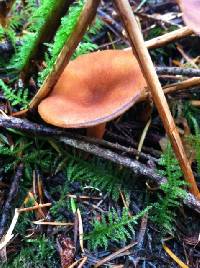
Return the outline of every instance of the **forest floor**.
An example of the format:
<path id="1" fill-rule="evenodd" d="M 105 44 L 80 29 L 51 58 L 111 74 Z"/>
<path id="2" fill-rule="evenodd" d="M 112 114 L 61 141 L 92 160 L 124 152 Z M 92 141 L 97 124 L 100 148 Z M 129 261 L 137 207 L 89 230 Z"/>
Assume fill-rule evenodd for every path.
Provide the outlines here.
<path id="1" fill-rule="evenodd" d="M 107 123 L 103 140 L 86 137 L 85 129 L 65 129 L 52 126 L 45 123 L 34 109 L 20 115 L 19 111 L 25 109 L 26 93 L 31 100 L 38 89 L 37 75 L 41 68 L 45 67 L 43 48 L 42 46 L 34 60 L 27 79 L 23 79 L 23 74 L 12 73 L 9 68 L 15 67 L 10 60 L 16 51 L 9 34 L 1 38 L 0 31 L 0 78 L 12 88 L 11 92 L 0 84 L 0 212 L 0 267 L 27 267 L 63 267 L 108 267 L 117 268 L 121 267 L 164 268 L 187 267 L 196 268 L 200 267 L 200 202 L 189 193 L 180 168 L 168 139 L 157 109 L 150 96 L 135 105 L 118 118 Z M 176 86 L 185 81 L 191 79 L 199 79 L 198 72 L 200 61 L 200 38 L 194 33 L 177 40 L 157 46 L 155 41 L 149 52 L 156 69 L 162 87 Z M 172 90 L 165 95 L 183 143 L 185 151 L 194 173 L 196 182 L 200 187 L 200 96 L 199 82 L 181 90 Z M 184 27 L 180 9 L 174 1 L 169 0 L 165 1 L 159 0 L 141 1 L 129 1 L 140 25 L 145 42 L 146 41 Z M 129 47 L 129 42 L 119 15 L 111 1 L 102 1 L 97 13 L 101 26 L 95 34 L 91 34 L 90 41 L 95 45 L 95 50 L 122 49 Z M 10 14 L 21 14 L 23 1 L 17 1 Z M 25 16 L 22 25 L 26 28 L 28 23 Z M 17 40 L 16 47 L 23 46 L 23 42 Z M 21 31 L 21 27 L 15 28 L 16 36 Z M 18 94 L 18 99 L 14 98 L 12 94 Z M 34 4 L 39 1 L 29 1 Z M 23 90 L 26 86 L 28 93 Z"/>

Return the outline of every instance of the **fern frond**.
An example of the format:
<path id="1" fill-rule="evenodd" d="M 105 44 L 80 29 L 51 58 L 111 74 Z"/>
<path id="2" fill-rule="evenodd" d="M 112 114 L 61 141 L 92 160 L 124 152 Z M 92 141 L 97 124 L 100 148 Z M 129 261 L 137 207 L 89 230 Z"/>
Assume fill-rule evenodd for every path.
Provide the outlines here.
<path id="1" fill-rule="evenodd" d="M 48 58 L 46 62 L 47 66 L 43 71 L 39 73 L 39 83 L 41 84 L 53 68 L 57 58 L 61 51 L 64 45 L 68 40 L 70 36 L 74 30 L 79 18 L 83 8 L 85 0 L 79 0 L 77 4 L 69 8 L 68 14 L 64 17 L 63 17 L 61 21 L 61 25 L 58 30 L 54 38 L 53 44 L 47 44 L 49 48 L 48 51 L 50 56 Z M 83 39 L 77 48 L 75 52 L 72 57 L 72 60 L 80 55 L 90 52 L 96 49 L 97 49 L 97 45 L 93 43 L 92 43 L 91 39 L 89 35 L 93 35 L 97 33 L 100 29 L 102 27 L 102 23 L 97 19 L 94 24 L 84 36 Z"/>
<path id="2" fill-rule="evenodd" d="M 39 74 L 39 83 L 41 84 L 50 72 L 52 69 L 56 60 L 64 45 L 66 43 L 74 29 L 78 21 L 80 15 L 83 8 L 84 2 L 83 0 L 79 0 L 77 4 L 78 5 L 73 6 L 69 8 L 68 15 L 62 18 L 61 21 L 61 25 L 56 34 L 54 38 L 53 44 L 48 44 L 49 49 L 48 47 L 49 55 L 48 59 L 46 62 L 47 67 L 41 72 Z"/>
<path id="3" fill-rule="evenodd" d="M 134 234 L 134 230 L 133 227 L 137 222 L 137 220 L 147 213 L 151 208 L 152 207 L 148 207 L 136 215 L 131 217 L 129 215 L 128 210 L 124 208 L 120 217 L 117 212 L 113 207 L 106 217 L 104 213 L 101 216 L 101 221 L 97 220 L 93 220 L 92 226 L 93 230 L 84 238 L 88 241 L 90 249 L 91 247 L 94 251 L 98 246 L 103 247 L 106 249 L 108 246 L 109 240 L 114 241 L 118 243 L 124 241 L 122 242 L 126 242 L 128 238 L 129 239 L 133 238 Z"/>
<path id="4" fill-rule="evenodd" d="M 47 238 L 43 235 L 43 236 L 36 237 L 35 239 L 24 239 L 25 241 L 24 240 L 25 245 L 17 255 L 7 263 L 0 266 L 2 268 L 8 268 L 6 267 L 14 268 L 18 267 L 23 268 L 28 268 L 32 267 L 32 268 L 36 267 L 40 268 L 45 267 L 51 268 L 58 267 L 59 260 L 58 259 L 56 252 L 55 242 L 51 239 Z M 23 216 L 24 217 L 25 213 Z"/>
<path id="5" fill-rule="evenodd" d="M 33 13 L 28 17 L 30 17 L 28 22 L 30 26 L 28 28 L 29 33 L 25 35 L 22 39 L 22 41 L 23 45 L 17 48 L 17 52 L 16 53 L 12 59 L 10 64 L 20 71 L 28 64 L 30 60 L 33 55 L 36 48 L 37 47 L 44 30 L 44 29 L 47 24 L 47 23 L 52 17 L 60 2 L 57 0 L 43 0 L 38 8 L 33 7 L 32 3 L 29 7 Z"/>
<path id="6" fill-rule="evenodd" d="M 0 79 L 0 88 L 3 92 L 4 96 L 10 101 L 11 105 L 15 106 L 16 105 L 20 105 L 21 109 L 25 109 L 27 108 L 29 103 L 28 96 L 28 89 L 22 90 L 23 89 L 14 90 L 8 86 Z"/>
<path id="7" fill-rule="evenodd" d="M 89 162 L 82 159 L 74 155 L 68 155 L 68 164 L 66 168 L 66 177 L 71 181 L 78 181 L 91 186 L 109 194 L 113 200 L 117 200 L 119 197 L 119 190 L 121 189 L 128 193 L 128 189 L 123 185 L 125 178 L 127 178 L 128 172 L 127 170 L 120 170 L 115 166 L 110 163 L 105 163 L 101 161 L 92 160 Z"/>
<path id="8" fill-rule="evenodd" d="M 161 171 L 162 175 L 167 176 L 167 182 L 161 186 L 162 191 L 164 192 L 164 196 L 158 195 L 159 202 L 155 204 L 154 209 L 154 216 L 153 214 L 152 219 L 158 226 L 162 226 L 163 233 L 174 233 L 175 211 L 180 205 L 182 199 L 186 196 L 186 192 L 183 188 L 186 184 L 182 177 L 182 172 L 179 165 L 177 160 L 170 145 L 168 145 L 166 151 L 161 157 L 160 161 L 160 165 L 165 169 Z"/>

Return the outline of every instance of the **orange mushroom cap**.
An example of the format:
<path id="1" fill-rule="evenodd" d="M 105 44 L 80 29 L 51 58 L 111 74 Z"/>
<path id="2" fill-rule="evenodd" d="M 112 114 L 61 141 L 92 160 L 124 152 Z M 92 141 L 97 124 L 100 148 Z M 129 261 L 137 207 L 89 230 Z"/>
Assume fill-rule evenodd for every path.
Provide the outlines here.
<path id="1" fill-rule="evenodd" d="M 146 83 L 136 59 L 133 55 L 132 51 L 110 50 L 106 50 L 79 56 L 79 57 L 68 64 L 49 96 L 43 100 L 38 107 L 38 111 L 43 120 L 53 125 L 66 128 L 78 128 L 94 126 L 111 120 L 119 116 L 127 110 L 137 101 L 142 97 L 145 92 Z"/>

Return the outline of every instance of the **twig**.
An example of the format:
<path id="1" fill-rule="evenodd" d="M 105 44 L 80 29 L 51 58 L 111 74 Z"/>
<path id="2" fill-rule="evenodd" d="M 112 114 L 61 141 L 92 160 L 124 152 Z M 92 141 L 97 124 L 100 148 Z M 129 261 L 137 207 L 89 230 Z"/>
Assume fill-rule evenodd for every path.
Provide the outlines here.
<path id="1" fill-rule="evenodd" d="M 182 262 L 169 248 L 163 243 L 163 247 L 166 252 L 181 268 L 189 268 L 189 266 Z"/>
<path id="2" fill-rule="evenodd" d="M 117 7 L 119 11 L 132 46 L 134 52 L 138 58 L 141 69 L 146 80 L 152 95 L 154 101 L 171 142 L 175 153 L 179 161 L 182 171 L 183 171 L 185 180 L 189 183 L 189 189 L 196 197 L 200 199 L 200 193 L 196 184 L 192 170 L 190 165 L 187 159 L 181 140 L 171 113 L 164 94 L 160 83 L 150 56 L 144 42 L 141 32 L 139 28 L 136 20 L 129 3 L 128 0 L 122 0 L 124 1 L 117 0 L 113 0 Z"/>
<path id="3" fill-rule="evenodd" d="M 142 217 L 142 219 L 140 227 L 139 233 L 137 237 L 137 249 L 141 249 L 144 241 L 144 238 L 147 226 L 148 218 L 148 213 L 146 214 Z"/>
<path id="4" fill-rule="evenodd" d="M 170 42 L 174 42 L 185 37 L 190 35 L 193 34 L 193 31 L 186 26 L 180 29 L 167 33 L 163 35 L 159 36 L 147 41 L 145 41 L 145 44 L 148 49 L 153 49 L 161 47 L 166 45 L 170 43 Z M 125 49 L 127 50 L 131 50 L 131 47 L 127 48 Z"/>
<path id="5" fill-rule="evenodd" d="M 191 105 L 196 107 L 200 107 L 200 100 L 191 100 L 190 103 Z"/>
<path id="6" fill-rule="evenodd" d="M 18 211 L 19 212 L 24 212 L 36 210 L 40 208 L 48 207 L 52 205 L 51 203 L 47 203 L 45 204 L 39 204 L 35 206 L 23 208 L 19 208 Z"/>
<path id="7" fill-rule="evenodd" d="M 200 77 L 200 71 L 199 69 L 191 68 L 172 67 L 155 67 L 157 74 L 161 74 L 174 75 L 181 75 L 191 77 Z"/>
<path id="8" fill-rule="evenodd" d="M 18 220 L 19 214 L 18 210 L 16 209 L 15 208 L 15 212 L 11 223 L 9 228 L 7 232 L 3 237 L 0 242 L 0 251 L 6 247 L 6 246 L 13 237 L 14 236 L 13 233 L 12 233 Z"/>
<path id="9" fill-rule="evenodd" d="M 78 222 L 79 238 L 80 247 L 82 252 L 84 252 L 84 239 L 83 235 L 84 237 L 83 225 L 81 213 L 79 209 L 79 207 L 77 210 Z"/>
<path id="10" fill-rule="evenodd" d="M 121 151 L 125 153 L 132 154 L 140 157 L 141 159 L 146 160 L 150 160 L 156 163 L 158 163 L 158 159 L 154 157 L 149 154 L 146 154 L 134 148 L 128 148 L 124 146 L 117 143 L 112 143 L 108 141 L 104 140 L 96 139 L 97 138 L 86 137 L 84 136 L 80 139 L 87 141 L 85 142 L 90 142 L 94 144 L 101 145 L 108 148 L 115 149 L 119 151 Z"/>
<path id="11" fill-rule="evenodd" d="M 189 89 L 187 88 L 193 87 L 199 85 L 200 85 L 200 77 L 195 77 L 197 78 L 191 78 L 181 82 L 172 84 L 164 87 L 163 88 L 165 94 L 174 93 L 175 91 Z"/>
<path id="12" fill-rule="evenodd" d="M 125 252 L 126 251 L 131 248 L 137 244 L 137 242 L 134 242 L 122 248 L 111 254 L 103 259 L 99 261 L 98 262 L 94 267 L 95 268 L 102 267 L 103 264 L 107 263 L 107 262 L 112 260 L 116 258 L 120 255 L 121 257 L 121 253 Z"/>
<path id="13" fill-rule="evenodd" d="M 6 224 L 9 216 L 12 205 L 17 195 L 19 188 L 19 184 L 22 174 L 23 168 L 23 164 L 19 164 L 19 165 L 15 174 L 12 180 L 11 187 L 10 185 L 10 190 L 6 201 L 1 213 L 0 228 L 0 239 L 1 239 L 4 233 L 6 228 Z"/>
<path id="14" fill-rule="evenodd" d="M 164 24 L 170 26 L 175 26 L 179 28 L 181 27 L 180 25 L 169 20 L 164 19 L 162 16 L 163 15 L 153 14 L 152 15 L 148 14 L 139 12 L 134 12 L 135 15 L 142 19 L 147 20 L 158 22 L 156 23 L 162 25 Z"/>
<path id="15" fill-rule="evenodd" d="M 146 214 L 142 217 L 142 219 L 139 232 L 137 238 L 137 243 L 136 247 L 134 251 L 134 256 L 136 256 L 138 251 L 140 251 L 143 245 L 144 241 L 145 234 L 147 226 L 148 218 L 148 213 Z M 135 258 L 134 264 L 136 268 L 137 267 L 140 260 L 140 258 Z"/>
<path id="16" fill-rule="evenodd" d="M 139 158 L 140 153 L 141 154 L 142 147 L 146 136 L 150 126 L 151 122 L 151 118 L 150 118 L 147 123 L 143 131 L 138 144 L 138 149 L 137 147 L 138 151 L 138 155 L 136 156 L 136 160 L 140 159 Z"/>
<path id="17" fill-rule="evenodd" d="M 87 260 L 88 259 L 86 255 L 81 261 L 77 268 L 82 268 L 85 263 Z"/>
<path id="18" fill-rule="evenodd" d="M 16 129 L 24 131 L 28 133 L 38 134 L 43 135 L 65 135 L 66 133 L 66 131 L 64 131 L 61 129 L 49 127 L 39 124 L 31 122 L 26 119 L 22 119 L 9 116 L 9 118 L 7 115 L 7 117 L 0 115 L 0 127 L 6 128 L 7 129 L 11 128 L 12 129 Z"/>
<path id="19" fill-rule="evenodd" d="M 120 141 L 124 143 L 127 143 L 127 141 L 130 147 L 130 145 L 137 148 L 138 146 L 138 142 L 135 141 L 131 138 L 118 135 L 108 130 L 107 130 L 106 134 L 107 136 L 115 139 L 115 140 Z M 155 149 L 151 147 L 150 148 L 145 146 L 143 146 L 143 151 L 144 151 L 147 153 L 145 154 L 148 158 L 148 155 L 153 155 L 153 159 L 158 158 L 160 157 L 161 153 L 160 151 Z M 140 153 L 140 155 L 141 157 L 143 153 Z M 135 150 L 137 150 L 136 148 Z"/>
<path id="20" fill-rule="evenodd" d="M 78 22 L 74 30 L 69 39 L 64 46 L 55 63 L 54 67 L 52 71 L 45 80 L 43 84 L 30 103 L 30 108 L 36 107 L 41 100 L 46 96 L 48 95 L 48 94 L 56 83 L 61 74 L 68 63 L 77 46 L 81 40 L 87 29 L 93 20 L 96 14 L 97 8 L 100 2 L 100 0 L 88 0 L 85 5 L 81 14 Z"/>
<path id="21" fill-rule="evenodd" d="M 53 222 L 41 221 L 37 220 L 39 221 L 34 221 L 31 223 L 38 225 L 44 225 L 59 226 L 72 226 L 75 224 L 72 223 L 58 222 L 57 221 Z"/>
<path id="22" fill-rule="evenodd" d="M 177 91 L 181 90 L 185 90 L 199 85 L 200 87 L 200 77 L 193 77 L 195 78 L 190 78 L 185 80 L 181 82 L 171 84 L 163 87 L 163 90 L 164 94 L 171 94 Z M 151 94 L 150 92 L 146 92 L 139 101 L 142 101 L 147 99 Z"/>
<path id="23" fill-rule="evenodd" d="M 157 174 L 151 169 L 149 168 L 145 165 L 135 160 L 133 160 L 127 157 L 124 157 L 107 149 L 103 149 L 99 147 L 96 145 L 81 141 L 82 140 L 76 140 L 72 138 L 66 137 L 59 137 L 58 140 L 66 144 L 82 150 L 111 161 L 115 163 L 119 164 L 130 169 L 137 175 L 142 175 L 149 178 L 158 183 L 162 183 L 166 181 L 166 179 L 161 176 Z"/>
<path id="24" fill-rule="evenodd" d="M 79 139 L 75 137 L 75 135 L 63 131 L 55 128 L 47 127 L 34 123 L 32 123 L 25 119 L 21 119 L 17 118 L 0 116 L 0 126 L 6 128 L 10 128 L 19 129 L 29 133 L 52 136 L 53 135 L 65 135 L 57 138 L 60 141 L 66 144 L 85 151 L 96 155 L 112 161 L 118 164 L 120 164 L 133 170 L 133 172 L 139 175 L 145 175 L 152 179 L 158 183 L 160 180 L 164 182 L 165 180 L 164 178 L 156 174 L 149 168 L 137 161 L 135 161 L 127 157 L 124 157 L 107 149 L 103 149 L 94 144 Z"/>
<path id="25" fill-rule="evenodd" d="M 80 261 L 82 264 L 83 259 L 85 262 L 85 258 L 87 257 L 82 257 L 84 258 L 81 258 L 77 260 L 69 266 L 67 267 L 69 268 L 73 268 L 77 267 L 77 265 Z M 87 259 L 86 258 L 86 260 L 87 260 Z"/>
<path id="26" fill-rule="evenodd" d="M 117 36 L 121 36 L 122 34 L 123 29 L 121 25 L 115 21 L 112 17 L 102 10 L 100 9 L 98 9 L 97 13 L 100 18 L 105 22 L 103 23 L 110 24 L 115 30 L 116 33 L 117 31 Z"/>

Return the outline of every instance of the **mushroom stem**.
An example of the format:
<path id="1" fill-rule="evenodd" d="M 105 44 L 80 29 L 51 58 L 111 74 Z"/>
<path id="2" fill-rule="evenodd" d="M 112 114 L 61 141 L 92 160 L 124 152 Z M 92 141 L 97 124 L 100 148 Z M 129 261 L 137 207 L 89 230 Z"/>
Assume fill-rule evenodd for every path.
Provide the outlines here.
<path id="1" fill-rule="evenodd" d="M 106 127 L 106 123 L 101 123 L 101 124 L 87 128 L 87 136 L 90 137 L 101 139 L 103 138 L 105 131 Z"/>

